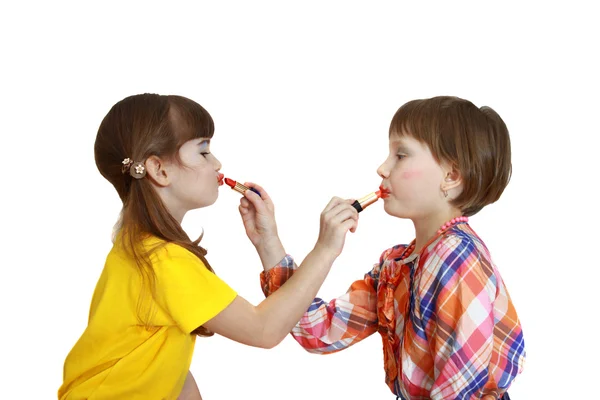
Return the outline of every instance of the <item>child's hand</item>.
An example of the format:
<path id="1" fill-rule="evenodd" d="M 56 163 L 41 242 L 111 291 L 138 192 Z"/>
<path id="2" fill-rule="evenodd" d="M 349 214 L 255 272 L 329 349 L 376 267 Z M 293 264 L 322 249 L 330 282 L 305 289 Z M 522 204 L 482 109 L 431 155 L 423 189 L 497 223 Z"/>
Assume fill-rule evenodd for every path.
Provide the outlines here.
<path id="1" fill-rule="evenodd" d="M 353 200 L 344 200 L 334 196 L 321 214 L 320 223 L 320 229 L 318 241 L 314 248 L 320 248 L 335 257 L 339 256 L 343 248 L 347 231 L 355 232 L 358 222 L 358 213 L 356 209 L 351 206 Z"/>
<path id="2" fill-rule="evenodd" d="M 248 189 L 240 201 L 239 210 L 243 221 L 247 236 L 253 244 L 259 250 L 275 239 L 279 242 L 276 223 L 274 213 L 274 205 L 265 189 L 258 185 L 253 183 L 244 183 L 244 185 L 250 188 L 254 188 L 260 192 L 261 196 Z"/>

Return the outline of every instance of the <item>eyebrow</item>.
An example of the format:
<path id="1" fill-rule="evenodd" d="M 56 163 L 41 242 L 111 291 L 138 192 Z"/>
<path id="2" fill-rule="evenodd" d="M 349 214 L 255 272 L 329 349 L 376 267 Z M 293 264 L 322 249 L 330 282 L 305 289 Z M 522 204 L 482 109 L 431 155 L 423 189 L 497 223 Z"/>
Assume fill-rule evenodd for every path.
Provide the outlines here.
<path id="1" fill-rule="evenodd" d="M 403 142 L 398 140 L 393 142 L 395 147 L 397 148 L 397 151 L 408 152 L 409 150 L 409 149 L 405 144 L 404 146 Z"/>

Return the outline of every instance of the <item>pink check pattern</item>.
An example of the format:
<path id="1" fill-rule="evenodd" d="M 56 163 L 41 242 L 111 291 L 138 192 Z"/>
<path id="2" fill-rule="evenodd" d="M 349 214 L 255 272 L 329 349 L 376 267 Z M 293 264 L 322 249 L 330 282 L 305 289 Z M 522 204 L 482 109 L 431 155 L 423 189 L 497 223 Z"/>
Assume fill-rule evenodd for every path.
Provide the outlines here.
<path id="1" fill-rule="evenodd" d="M 525 358 L 524 340 L 519 320 L 503 281 L 485 245 L 468 224 L 459 223 L 444 232 L 421 251 L 401 259 L 408 246 L 398 245 L 383 252 L 378 263 L 360 280 L 355 281 L 344 295 L 327 303 L 317 297 L 291 333 L 298 343 L 310 353 L 333 353 L 357 343 L 377 331 L 382 336 L 387 385 L 398 398 L 407 400 L 430 399 L 478 399 L 488 395 L 498 399 L 504 394 L 516 376 L 522 372 Z M 289 254 L 276 267 L 261 275 L 261 285 L 266 297 L 274 292 L 289 279 L 297 268 Z"/>

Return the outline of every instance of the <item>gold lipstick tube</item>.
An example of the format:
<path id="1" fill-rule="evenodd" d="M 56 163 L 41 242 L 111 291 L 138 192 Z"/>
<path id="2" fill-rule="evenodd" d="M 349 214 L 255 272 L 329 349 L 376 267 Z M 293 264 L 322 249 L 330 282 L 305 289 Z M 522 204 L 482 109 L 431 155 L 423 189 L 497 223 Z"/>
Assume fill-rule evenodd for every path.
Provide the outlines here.
<path id="1" fill-rule="evenodd" d="M 250 189 L 246 186 L 240 183 L 236 182 L 235 186 L 231 188 L 234 190 L 242 194 L 244 194 L 246 190 L 248 190 Z"/>
<path id="2" fill-rule="evenodd" d="M 370 205 L 376 202 L 379 198 L 379 197 L 376 192 L 373 192 L 359 199 L 352 203 L 352 206 L 359 212 L 360 212 Z"/>

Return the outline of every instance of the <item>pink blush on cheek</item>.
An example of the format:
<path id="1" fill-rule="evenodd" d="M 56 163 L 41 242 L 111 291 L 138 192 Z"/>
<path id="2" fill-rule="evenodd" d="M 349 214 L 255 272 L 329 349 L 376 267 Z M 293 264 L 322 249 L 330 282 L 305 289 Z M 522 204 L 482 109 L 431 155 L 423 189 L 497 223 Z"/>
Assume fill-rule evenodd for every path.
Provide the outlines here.
<path id="1" fill-rule="evenodd" d="M 412 179 L 420 177 L 422 174 L 422 172 L 417 170 L 410 170 L 402 173 L 402 177 L 405 179 Z"/>

